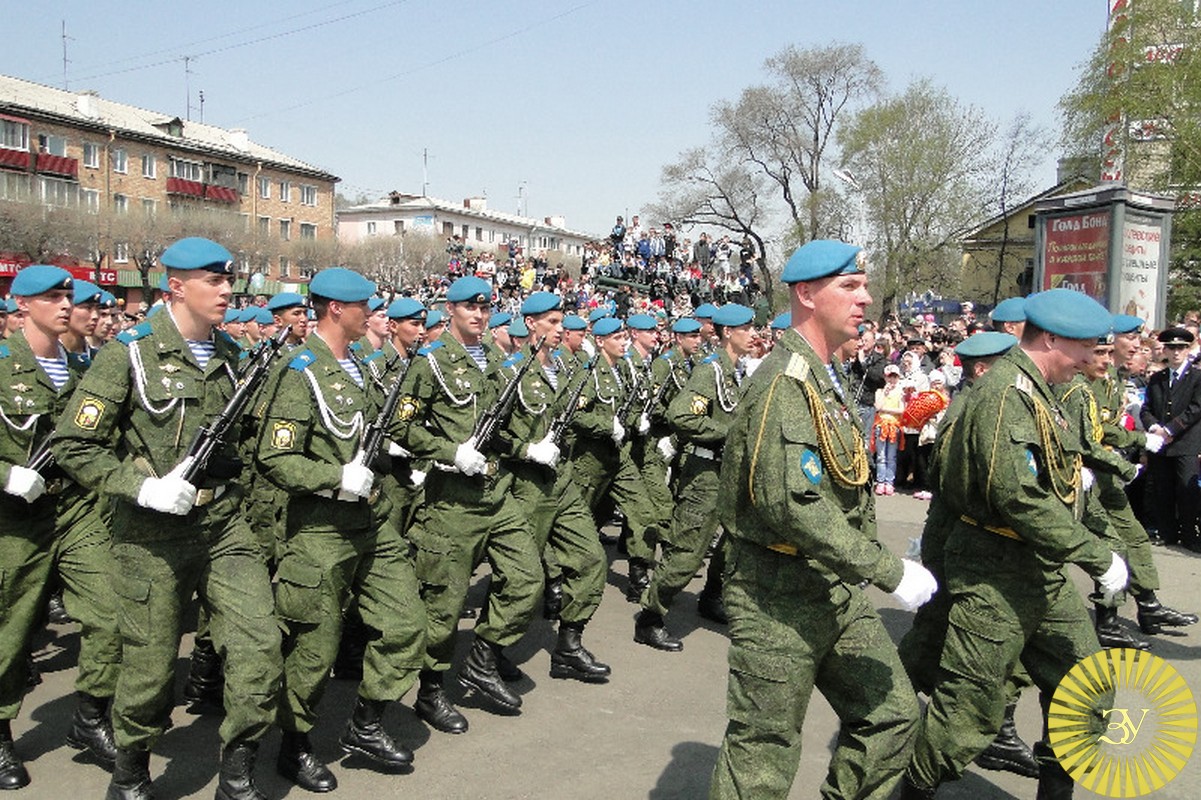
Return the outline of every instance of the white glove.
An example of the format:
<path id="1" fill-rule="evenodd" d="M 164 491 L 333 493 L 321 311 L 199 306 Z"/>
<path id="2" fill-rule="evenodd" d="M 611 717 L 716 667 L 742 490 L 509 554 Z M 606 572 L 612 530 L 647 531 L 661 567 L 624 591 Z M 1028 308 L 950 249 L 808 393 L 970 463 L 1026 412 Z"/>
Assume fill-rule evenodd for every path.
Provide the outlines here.
<path id="1" fill-rule="evenodd" d="M 626 431 L 624 427 L 619 420 L 615 417 L 613 421 L 613 426 L 612 437 L 616 444 L 620 446 L 625 439 Z"/>
<path id="2" fill-rule="evenodd" d="M 898 588 L 891 593 L 903 606 L 907 611 L 913 611 L 931 599 L 938 589 L 938 584 L 932 573 L 922 565 L 909 559 L 902 559 L 904 573 Z"/>
<path id="3" fill-rule="evenodd" d="M 1088 467 L 1081 467 L 1081 490 L 1085 492 L 1089 491 L 1095 483 L 1095 477 L 1093 472 Z"/>
<path id="4" fill-rule="evenodd" d="M 487 464 L 485 456 L 476 449 L 476 439 L 472 437 L 457 447 L 454 459 L 455 466 L 463 475 L 472 476 L 484 472 Z"/>
<path id="5" fill-rule="evenodd" d="M 560 456 L 560 448 L 552 441 L 549 435 L 542 440 L 531 444 L 527 447 L 527 454 L 529 459 L 537 463 L 552 467 L 556 465 Z"/>
<path id="6" fill-rule="evenodd" d="M 10 473 L 4 489 L 9 494 L 20 497 L 30 503 L 38 499 L 45 491 L 45 480 L 38 472 L 19 465 L 13 465 L 10 469 Z"/>
<path id="7" fill-rule="evenodd" d="M 421 487 L 424 483 L 426 479 L 427 473 L 423 471 L 415 469 L 411 471 L 410 478 L 415 487 Z"/>
<path id="8" fill-rule="evenodd" d="M 190 461 L 187 459 L 162 478 L 148 477 L 140 487 L 137 499 L 138 505 L 165 513 L 185 516 L 192 508 L 196 500 L 197 490 L 195 486 L 183 479 L 182 474 Z"/>
<path id="9" fill-rule="evenodd" d="M 1096 579 L 1102 590 L 1102 594 L 1106 600 L 1110 600 L 1119 592 L 1126 588 L 1129 580 L 1129 572 L 1125 562 L 1117 553 L 1112 553 L 1111 565 L 1104 574 Z"/>
<path id="10" fill-rule="evenodd" d="M 1129 480 L 1125 482 L 1125 485 L 1128 485 L 1134 482 L 1140 476 L 1144 469 L 1144 465 L 1141 463 L 1137 463 L 1139 464 L 1135 464 L 1135 472 L 1133 476 Z"/>
<path id="11" fill-rule="evenodd" d="M 639 416 L 637 429 L 638 433 L 644 435 L 650 430 L 650 423 L 649 416 L 644 413 Z"/>
<path id="12" fill-rule="evenodd" d="M 1165 439 L 1162 435 L 1154 433 L 1147 433 L 1145 449 L 1151 453 L 1158 453 L 1162 448 L 1165 442 Z"/>
<path id="13" fill-rule="evenodd" d="M 411 458 L 412 454 L 408 451 L 393 441 L 388 440 L 387 445 L 387 451 L 388 455 L 394 457 Z"/>
<path id="14" fill-rule="evenodd" d="M 666 461 L 671 461 L 678 452 L 669 435 L 660 439 L 657 444 L 657 449 L 663 456 Z"/>
<path id="15" fill-rule="evenodd" d="M 370 468 L 356 463 L 343 464 L 338 500 L 355 501 L 361 498 L 365 498 L 370 495 L 374 479 L 374 474 Z"/>

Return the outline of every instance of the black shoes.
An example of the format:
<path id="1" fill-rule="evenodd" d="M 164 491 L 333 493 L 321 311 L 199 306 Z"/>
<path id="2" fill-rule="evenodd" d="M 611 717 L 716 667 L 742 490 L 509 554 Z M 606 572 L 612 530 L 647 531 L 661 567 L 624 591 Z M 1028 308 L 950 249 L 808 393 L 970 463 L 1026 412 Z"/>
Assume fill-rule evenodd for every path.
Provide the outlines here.
<path id="1" fill-rule="evenodd" d="M 487 697 L 496 705 L 506 712 L 514 712 L 520 709 L 522 702 L 521 697 L 511 690 L 500 676 L 497 667 L 497 655 L 501 647 L 477 637 L 473 641 L 472 648 L 459 674 L 459 682 L 465 687 L 474 690 Z"/>
<path id="2" fill-rule="evenodd" d="M 1140 628 L 1143 633 L 1150 635 L 1163 633 L 1165 627 L 1183 627 L 1198 623 L 1198 616 L 1194 614 L 1181 612 L 1161 604 L 1153 592 L 1148 592 L 1137 598 L 1137 616 Z"/>
<path id="3" fill-rule="evenodd" d="M 316 793 L 330 792 L 337 788 L 337 780 L 333 773 L 314 755 L 312 746 L 307 734 L 284 731 L 276 766 L 278 774 L 305 790 Z"/>
<path id="4" fill-rule="evenodd" d="M 650 584 L 649 565 L 641 558 L 630 558 L 628 562 L 628 582 L 626 592 L 626 598 L 629 602 L 636 603 L 641 602 L 641 595 Z"/>
<path id="5" fill-rule="evenodd" d="M 416 715 L 436 730 L 450 734 L 460 734 L 468 731 L 468 721 L 454 706 L 448 698 L 442 685 L 442 673 L 431 670 L 423 670 L 420 675 L 420 684 L 414 708 Z"/>
<path id="6" fill-rule="evenodd" d="M 710 594 L 702 593 L 698 600 L 698 615 L 717 624 L 728 625 L 729 621 L 721 594 Z"/>
<path id="7" fill-rule="evenodd" d="M 1021 776 L 1031 778 L 1039 778 L 1039 766 L 1029 745 L 1020 738 L 1017 732 L 1014 720 L 1015 704 L 1011 704 L 1005 708 L 1005 715 L 1000 729 L 994 741 L 975 759 L 975 763 L 985 769 L 996 771 L 1008 771 Z"/>
<path id="8" fill-rule="evenodd" d="M 15 790 L 27 786 L 30 782 L 30 777 L 22 762 L 15 753 L 9 720 L 0 720 L 0 790 Z"/>
<path id="9" fill-rule="evenodd" d="M 526 677 L 524 672 L 501 650 L 497 649 L 496 654 L 496 661 L 497 671 L 503 681 L 507 683 L 515 683 L 520 681 Z"/>
<path id="10" fill-rule="evenodd" d="M 102 766 L 110 770 L 114 769 L 117 752 L 108 710 L 108 700 L 80 692 L 78 696 L 78 704 L 66 742 L 73 749 L 86 751 Z"/>
<path id="11" fill-rule="evenodd" d="M 113 775 L 104 800 L 155 800 L 149 773 L 149 750 L 136 751 L 119 749 L 116 757 Z"/>
<path id="12" fill-rule="evenodd" d="M 219 781 L 214 800 L 267 800 L 266 796 L 258 790 L 253 781 L 253 774 L 258 748 L 257 743 L 242 742 L 228 747 L 223 752 L 219 775 Z"/>
<path id="13" fill-rule="evenodd" d="M 225 714 L 223 692 L 224 688 L 223 667 L 221 656 L 217 653 L 211 640 L 207 638 L 197 638 L 194 645 L 188 677 L 183 690 L 183 695 L 188 713 L 199 715 L 221 715 Z"/>
<path id="14" fill-rule="evenodd" d="M 343 750 L 350 754 L 357 754 L 390 769 L 402 769 L 411 766 L 414 757 L 412 751 L 403 745 L 397 744 L 383 726 L 382 718 L 386 705 L 386 701 L 366 699 L 359 697 L 348 726 L 339 741 Z"/>
<path id="15" fill-rule="evenodd" d="M 47 618 L 49 623 L 57 625 L 65 625 L 73 622 L 66 609 L 63 599 L 63 593 L 60 591 L 51 595 L 47 603 Z"/>
<path id="16" fill-rule="evenodd" d="M 557 645 L 551 655 L 550 677 L 561 679 L 573 679 L 593 683 L 602 683 L 607 681 L 611 673 L 611 667 L 596 660 L 592 653 L 582 646 L 583 623 L 560 623 Z"/>
<path id="17" fill-rule="evenodd" d="M 1146 650 L 1151 648 L 1150 642 L 1135 637 L 1121 625 L 1117 615 L 1117 609 L 1098 605 L 1094 607 L 1096 612 L 1095 629 L 1099 642 L 1103 648 L 1120 648 Z"/>
<path id="18" fill-rule="evenodd" d="M 669 652 L 680 652 L 683 648 L 683 643 L 670 635 L 664 626 L 662 615 L 648 610 L 642 610 L 635 619 L 634 641 L 661 650 Z"/>

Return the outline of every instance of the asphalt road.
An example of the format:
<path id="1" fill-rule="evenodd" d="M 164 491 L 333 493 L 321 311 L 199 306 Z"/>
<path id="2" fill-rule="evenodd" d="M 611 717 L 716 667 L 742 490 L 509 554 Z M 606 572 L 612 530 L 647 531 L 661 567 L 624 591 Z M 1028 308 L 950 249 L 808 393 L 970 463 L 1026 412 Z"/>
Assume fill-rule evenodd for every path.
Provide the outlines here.
<path id="1" fill-rule="evenodd" d="M 685 651 L 671 655 L 632 643 L 634 607 L 623 598 L 625 561 L 610 554 L 612 565 L 603 604 L 585 635 L 585 644 L 614 668 L 611 682 L 597 686 L 548 677 L 553 628 L 539 619 L 513 654 L 528 676 L 517 686 L 525 699 L 520 716 L 491 715 L 456 687 L 451 694 L 470 721 L 470 732 L 456 737 L 431 731 L 411 712 L 412 693 L 390 709 L 385 720 L 393 734 L 416 751 L 414 768 L 407 774 L 381 774 L 351 760 L 340 761 L 336 740 L 354 704 L 354 684 L 332 680 L 322 706 L 323 720 L 314 737 L 319 754 L 329 760 L 341 783 L 334 797 L 361 798 L 401 796 L 455 800 L 514 800 L 521 798 L 690 800 L 704 797 L 725 723 L 726 642 L 722 630 L 695 615 L 696 580 L 667 620 L 670 629 L 685 640 Z M 31 693 L 14 725 L 17 751 L 26 761 L 33 783 L 14 798 L 102 798 L 110 776 L 63 744 L 74 705 L 72 690 L 77 637 L 71 625 L 51 627 L 36 643 L 45 681 Z M 214 796 L 219 755 L 216 718 L 189 716 L 180 705 L 173 715 L 174 726 L 161 740 L 150 763 L 158 799 Z M 803 759 L 791 798 L 814 798 L 821 783 L 837 731 L 837 720 L 822 698 L 814 696 L 805 725 Z M 1155 549 L 1164 585 L 1160 598 L 1184 610 L 1201 610 L 1201 592 L 1197 591 L 1201 559 L 1178 549 Z M 943 787 L 939 798 L 1034 798 L 1036 782 L 1005 773 L 988 772 L 972 767 L 960 782 Z M 927 504 L 901 495 L 878 498 L 881 536 L 899 554 L 919 532 Z M 1155 636 L 1154 653 L 1170 661 L 1195 692 L 1201 692 L 1200 625 L 1179 637 Z M 279 738 L 274 732 L 262 747 L 257 783 L 271 799 L 309 796 L 275 775 L 273 766 Z M 1150 795 L 1158 800 L 1201 797 L 1201 767 L 1194 757 L 1172 783 Z M 1018 728 L 1029 742 L 1037 738 L 1040 727 L 1036 694 L 1025 692 L 1018 709 Z M 892 635 L 899 640 L 912 618 L 883 593 L 872 590 Z M 190 638 L 183 645 L 177 674 L 181 683 L 186 673 Z M 459 656 L 469 642 L 470 621 L 463 622 Z M 484 579 L 481 572 L 471 599 L 478 606 Z M 1122 612 L 1128 622 L 1134 613 L 1132 601 Z M 1099 797 L 1077 788 L 1076 797 Z"/>

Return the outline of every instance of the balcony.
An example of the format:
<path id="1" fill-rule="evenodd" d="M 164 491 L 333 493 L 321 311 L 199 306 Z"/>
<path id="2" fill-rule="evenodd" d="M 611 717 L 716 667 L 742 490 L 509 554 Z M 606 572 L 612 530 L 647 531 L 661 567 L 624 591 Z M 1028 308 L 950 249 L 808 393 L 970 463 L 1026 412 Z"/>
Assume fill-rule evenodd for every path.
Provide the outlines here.
<path id="1" fill-rule="evenodd" d="M 78 163 L 77 159 L 61 156 L 52 155 L 48 153 L 38 153 L 36 159 L 36 170 L 41 173 L 49 174 L 74 179 L 78 177 Z"/>
<path id="2" fill-rule="evenodd" d="M 167 193 L 199 198 L 205 197 L 205 185 L 199 181 L 195 181 L 174 177 L 168 177 L 166 187 Z"/>
<path id="3" fill-rule="evenodd" d="M 28 170 L 31 162 L 31 155 L 28 151 L 15 149 L 0 148 L 0 167 L 23 170 Z"/>
<path id="4" fill-rule="evenodd" d="M 204 186 L 204 195 L 206 199 L 217 202 L 235 204 L 240 202 L 240 195 L 236 189 L 210 184 Z"/>

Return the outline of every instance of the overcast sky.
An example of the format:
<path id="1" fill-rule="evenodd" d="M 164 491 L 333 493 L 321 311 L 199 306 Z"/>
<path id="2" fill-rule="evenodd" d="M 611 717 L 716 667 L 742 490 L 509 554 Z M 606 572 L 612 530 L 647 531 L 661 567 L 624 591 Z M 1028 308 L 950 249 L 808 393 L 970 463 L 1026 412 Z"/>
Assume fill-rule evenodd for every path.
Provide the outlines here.
<path id="1" fill-rule="evenodd" d="M 898 92 L 914 77 L 928 76 L 963 102 L 978 106 L 1002 126 L 1021 109 L 1058 132 L 1057 100 L 1076 83 L 1077 73 L 1104 30 L 1107 0 L 776 0 L 740 2 L 631 0 L 369 0 L 261 2 L 2 0 L 6 45 L 0 49 L 0 73 L 63 87 L 63 24 L 65 20 L 68 88 L 98 90 L 105 98 L 185 117 L 190 86 L 193 119 L 200 119 L 199 94 L 203 90 L 205 123 L 247 128 L 252 139 L 336 173 L 346 196 L 422 191 L 423 151 L 428 150 L 428 194 L 454 201 L 486 193 L 491 208 L 516 213 L 521 193 L 530 216 L 564 215 L 570 228 L 606 234 L 616 214 L 635 213 L 658 194 L 660 168 L 686 148 L 709 141 L 708 108 L 763 79 L 762 61 L 784 47 L 860 42 Z M 1038 175 L 1047 186 L 1054 181 L 1056 152 L 1050 152 Z"/>

